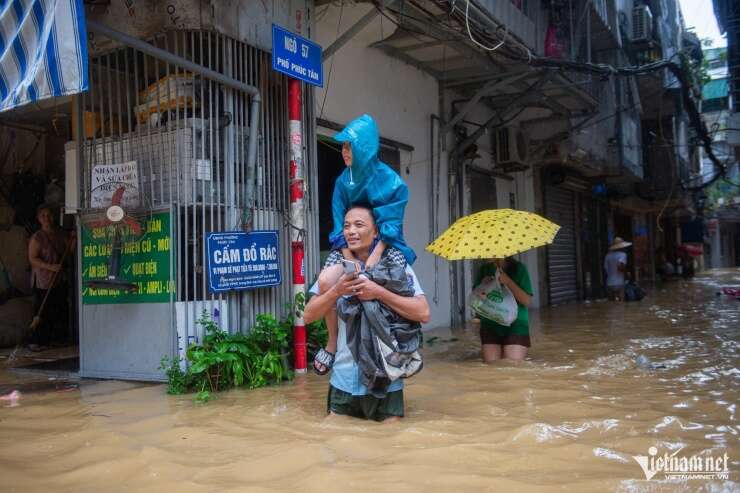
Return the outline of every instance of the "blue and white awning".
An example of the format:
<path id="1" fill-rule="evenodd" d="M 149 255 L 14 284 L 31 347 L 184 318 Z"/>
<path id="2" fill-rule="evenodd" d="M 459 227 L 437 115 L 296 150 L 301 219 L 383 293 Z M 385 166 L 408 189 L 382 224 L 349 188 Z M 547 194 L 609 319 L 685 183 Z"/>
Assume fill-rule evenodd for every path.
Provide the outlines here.
<path id="1" fill-rule="evenodd" d="M 88 89 L 88 59 L 83 0 L 0 0 L 0 112 L 31 102 L 53 97 L 75 94 Z"/>

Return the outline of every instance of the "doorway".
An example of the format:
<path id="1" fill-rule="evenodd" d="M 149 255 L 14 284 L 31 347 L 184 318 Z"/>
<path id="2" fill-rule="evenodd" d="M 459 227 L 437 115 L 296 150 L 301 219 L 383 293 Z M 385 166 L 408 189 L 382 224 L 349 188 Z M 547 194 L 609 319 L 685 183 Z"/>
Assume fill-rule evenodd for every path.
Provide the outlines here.
<path id="1" fill-rule="evenodd" d="M 39 315 L 39 323 L 34 330 L 29 330 L 30 323 L 38 313 L 46 291 L 34 290 L 31 281 L 31 269 L 28 257 L 28 245 L 31 238 L 40 228 L 37 218 L 38 207 L 43 204 L 51 211 L 55 224 L 67 233 L 74 228 L 74 217 L 65 213 L 65 202 L 67 198 L 65 167 L 65 143 L 72 138 L 72 99 L 68 97 L 44 101 L 5 112 L 0 119 L 0 245 L 0 358 L 9 368 L 54 371 L 65 373 L 76 373 L 79 367 L 78 348 L 77 277 L 74 256 L 57 250 L 58 257 L 66 257 L 65 267 L 55 281 L 56 290 Z"/>
<path id="2" fill-rule="evenodd" d="M 606 296 L 606 290 L 603 265 L 603 261 L 608 249 L 608 217 L 606 204 L 596 199 L 590 198 L 582 195 L 580 200 L 581 236 L 581 248 L 582 256 L 581 260 L 582 276 L 581 283 L 584 299 L 597 299 Z"/>
<path id="3" fill-rule="evenodd" d="M 568 189 L 548 184 L 545 189 L 545 217 L 561 227 L 553 242 L 547 248 L 547 257 L 549 300 L 549 305 L 557 305 L 577 301 L 579 297 L 577 240 L 577 228 L 575 214 L 575 193 Z"/>

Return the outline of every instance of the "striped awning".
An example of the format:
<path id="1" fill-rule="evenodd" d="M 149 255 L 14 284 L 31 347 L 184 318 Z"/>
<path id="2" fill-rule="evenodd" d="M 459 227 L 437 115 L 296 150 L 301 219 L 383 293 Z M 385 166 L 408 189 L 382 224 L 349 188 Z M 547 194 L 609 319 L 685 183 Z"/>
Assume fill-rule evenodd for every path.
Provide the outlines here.
<path id="1" fill-rule="evenodd" d="M 27 103 L 49 98 L 79 93 L 88 89 L 88 56 L 83 0 L 0 0 L 0 112 L 14 108 Z"/>

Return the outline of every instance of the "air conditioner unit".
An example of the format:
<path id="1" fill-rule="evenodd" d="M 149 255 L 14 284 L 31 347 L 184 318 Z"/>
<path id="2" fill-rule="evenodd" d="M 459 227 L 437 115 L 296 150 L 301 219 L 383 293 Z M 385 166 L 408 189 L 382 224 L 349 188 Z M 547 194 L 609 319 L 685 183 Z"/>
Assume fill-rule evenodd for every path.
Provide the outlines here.
<path id="1" fill-rule="evenodd" d="M 652 22 L 652 15 L 648 5 L 641 5 L 633 8 L 632 17 L 632 41 L 650 41 L 653 39 L 652 30 L 653 25 Z"/>
<path id="2" fill-rule="evenodd" d="M 493 154 L 495 166 L 504 166 L 512 164 L 525 164 L 528 157 L 528 140 L 525 134 L 517 127 L 503 127 L 493 131 L 492 144 Z"/>

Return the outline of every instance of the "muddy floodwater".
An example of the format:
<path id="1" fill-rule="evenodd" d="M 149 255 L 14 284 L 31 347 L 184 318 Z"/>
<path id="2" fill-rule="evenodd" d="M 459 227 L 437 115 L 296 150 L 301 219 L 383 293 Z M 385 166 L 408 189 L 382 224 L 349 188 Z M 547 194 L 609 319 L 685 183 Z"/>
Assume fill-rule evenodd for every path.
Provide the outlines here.
<path id="1" fill-rule="evenodd" d="M 244 491 L 371 492 L 550 491 L 740 491 L 740 455 L 737 410 L 739 382 L 740 301 L 717 293 L 722 286 L 740 286 L 740 270 L 726 270 L 650 288 L 649 296 L 639 304 L 596 302 L 544 309 L 532 314 L 533 348 L 527 362 L 486 365 L 480 362 L 476 327 L 426 333 L 425 370 L 406 385 L 406 419 L 389 425 L 325 415 L 328 378 L 308 375 L 282 387 L 226 392 L 205 405 L 194 404 L 192 396 L 166 396 L 164 386 L 111 381 L 81 381 L 78 387 L 42 386 L 25 394 L 14 408 L 0 401 L 0 490 L 95 492 L 122 491 Z M 660 471 L 649 481 L 634 456 L 648 456 L 652 446 L 659 456 L 728 456 L 729 478 L 668 480 Z M 0 371 L 0 383 L 19 383 L 18 375 Z"/>

